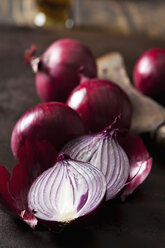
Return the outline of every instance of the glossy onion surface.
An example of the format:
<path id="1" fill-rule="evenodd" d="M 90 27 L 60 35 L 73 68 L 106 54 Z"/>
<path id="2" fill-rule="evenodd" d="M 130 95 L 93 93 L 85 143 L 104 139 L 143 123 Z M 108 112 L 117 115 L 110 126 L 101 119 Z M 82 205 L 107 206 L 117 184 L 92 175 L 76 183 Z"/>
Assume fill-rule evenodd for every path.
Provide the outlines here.
<path id="1" fill-rule="evenodd" d="M 57 150 L 61 148 L 65 143 L 71 139 L 84 134 L 85 132 L 84 124 L 78 114 L 72 109 L 63 103 L 55 102 L 48 103 L 44 103 L 34 107 L 27 111 L 17 122 L 13 130 L 11 140 L 11 146 L 14 156 L 17 157 L 18 150 L 24 143 L 26 139 L 47 140 L 53 144 Z"/>
<path id="2" fill-rule="evenodd" d="M 146 52 L 141 55 L 141 56 L 138 60 L 135 66 L 133 74 L 134 84 L 137 89 L 144 94 L 152 96 L 154 96 L 165 92 L 165 49 L 157 48 L 146 51 Z"/>
<path id="3" fill-rule="evenodd" d="M 84 122 L 87 128 L 92 132 L 97 132 L 102 130 L 106 127 L 110 125 L 117 116 L 121 114 L 121 119 L 117 122 L 117 126 L 128 129 L 130 126 L 132 114 L 132 107 L 129 99 L 124 91 L 112 82 L 107 80 L 99 79 L 89 79 L 82 83 L 75 88 L 69 97 L 67 101 L 67 105 L 76 110 Z"/>
<path id="4" fill-rule="evenodd" d="M 45 52 L 40 58 L 38 66 L 38 70 L 36 74 L 36 88 L 38 93 L 40 97 L 43 101 L 65 101 L 72 90 L 78 85 L 80 80 L 78 74 L 78 70 L 82 65 L 84 68 L 84 74 L 89 77 L 96 77 L 97 73 L 96 61 L 91 51 L 83 44 L 80 41 L 72 39 L 62 39 L 55 42 L 51 45 L 48 48 Z"/>

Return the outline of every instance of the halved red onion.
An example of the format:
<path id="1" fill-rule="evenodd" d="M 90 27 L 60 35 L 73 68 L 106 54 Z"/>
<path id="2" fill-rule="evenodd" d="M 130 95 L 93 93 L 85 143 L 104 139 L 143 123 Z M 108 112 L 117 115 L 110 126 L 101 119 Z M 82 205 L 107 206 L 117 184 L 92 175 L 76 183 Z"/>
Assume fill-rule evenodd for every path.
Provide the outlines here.
<path id="1" fill-rule="evenodd" d="M 57 153 L 54 147 L 46 141 L 27 140 L 24 145 L 19 149 L 18 154 L 19 162 L 13 169 L 12 174 L 10 174 L 4 166 L 0 166 L 0 201 L 5 208 L 6 209 L 10 210 L 11 213 L 23 219 L 27 224 L 33 228 L 37 225 L 37 220 L 34 216 L 29 210 L 27 204 L 27 194 L 30 187 L 35 178 L 39 175 L 45 170 L 54 165 L 57 157 Z"/>
<path id="2" fill-rule="evenodd" d="M 151 170 L 152 166 L 152 158 L 150 158 L 149 154 L 142 140 L 139 136 L 133 136 L 125 132 L 120 132 L 113 130 L 114 123 L 110 127 L 101 132 L 97 134 L 83 136 L 75 139 L 66 144 L 62 150 L 62 152 L 68 153 L 71 157 L 78 160 L 85 161 L 89 162 L 98 168 L 102 171 L 106 178 L 107 184 L 107 195 L 106 199 L 108 200 L 115 196 L 122 188 L 121 185 L 126 186 L 121 196 L 122 201 L 135 190 L 148 176 Z M 112 179 L 116 177 L 116 181 L 111 183 L 111 177 Z M 125 158 L 125 153 L 127 158 L 127 159 L 121 160 L 122 156 Z M 126 161 L 128 160 L 129 158 L 129 168 Z M 114 173 L 110 172 L 114 167 Z M 126 152 L 123 154 L 123 149 Z M 103 160 L 103 163 L 99 162 Z M 124 172 L 122 175 L 122 169 Z"/>
<path id="3" fill-rule="evenodd" d="M 101 133 L 83 136 L 77 138 L 73 140 L 66 144 L 62 150 L 62 152 L 68 153 L 70 157 L 77 160 L 90 163 L 99 169 L 104 175 L 106 179 L 107 185 L 106 200 L 109 200 L 115 197 L 122 188 L 124 187 L 129 175 L 129 169 L 130 171 L 129 163 L 127 155 L 118 142 L 115 137 L 115 131 L 109 127 Z"/>
<path id="4" fill-rule="evenodd" d="M 59 222 L 68 223 L 78 218 L 88 214 L 94 211 L 102 201 L 105 194 L 106 188 L 106 183 L 105 178 L 101 172 L 91 164 L 73 160 L 68 157 L 68 155 L 62 154 L 58 157 L 58 162 L 51 168 L 42 173 L 34 182 L 31 187 L 28 194 L 28 206 L 32 213 L 34 213 L 35 217 L 44 221 Z"/>

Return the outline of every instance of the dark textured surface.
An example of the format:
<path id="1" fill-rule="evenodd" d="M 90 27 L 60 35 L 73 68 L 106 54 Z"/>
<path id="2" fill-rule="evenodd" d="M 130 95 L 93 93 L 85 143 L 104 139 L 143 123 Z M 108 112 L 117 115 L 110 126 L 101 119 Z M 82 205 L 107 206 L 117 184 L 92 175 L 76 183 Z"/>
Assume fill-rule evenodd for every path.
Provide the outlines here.
<path id="1" fill-rule="evenodd" d="M 17 220 L 0 210 L 0 247 L 6 248 L 53 247 L 93 247 L 97 248 L 102 247 L 106 248 L 113 247 L 117 248 L 122 246 L 133 247 L 140 247 L 161 248 L 165 247 L 165 239 L 164 235 L 165 225 L 165 182 L 164 178 L 165 172 L 165 166 L 163 161 L 159 162 L 159 153 L 155 153 L 153 167 L 151 174 L 144 184 L 140 186 L 132 196 L 124 203 L 117 201 L 104 206 L 103 207 L 100 218 L 94 223 L 80 228 L 67 230 L 60 233 L 51 233 L 43 230 L 33 231 L 21 222 Z M 21 114 L 31 107 L 41 102 L 36 94 L 34 84 L 34 76 L 29 68 L 24 65 L 23 58 L 24 50 L 34 43 L 38 46 L 38 55 L 54 40 L 64 37 L 78 38 L 88 45 L 93 51 L 96 57 L 110 51 L 120 51 L 124 56 L 130 76 L 137 57 L 145 50 L 151 47 L 164 47 L 164 41 L 152 40 L 138 36 L 126 37 L 112 36 L 108 33 L 93 31 L 87 31 L 47 30 L 33 30 L 26 28 L 22 28 L 0 27 L 0 145 L 0 164 L 5 165 L 10 171 L 15 163 L 10 150 L 10 137 L 14 124 Z M 150 145 L 151 153 L 154 148 Z M 148 146 L 151 142 L 147 140 Z"/>

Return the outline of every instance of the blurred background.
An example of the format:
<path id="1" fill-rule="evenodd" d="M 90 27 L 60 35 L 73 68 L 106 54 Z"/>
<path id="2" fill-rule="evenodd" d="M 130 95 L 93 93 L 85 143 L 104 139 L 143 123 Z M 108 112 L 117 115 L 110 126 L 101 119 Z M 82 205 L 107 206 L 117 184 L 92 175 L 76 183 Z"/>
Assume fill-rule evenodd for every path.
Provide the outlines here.
<path id="1" fill-rule="evenodd" d="M 114 33 L 128 34 L 137 33 L 144 34 L 153 37 L 165 38 L 165 0 L 0 0 L 0 24 L 5 24 L 27 26 L 64 26 L 67 28 L 76 28 L 74 27 L 89 28 L 106 29 Z"/>
<path id="2" fill-rule="evenodd" d="M 15 163 L 10 147 L 10 141 L 12 130 L 16 122 L 25 111 L 41 102 L 35 90 L 35 76 L 30 69 L 24 64 L 24 51 L 33 44 L 37 44 L 37 54 L 41 55 L 50 44 L 58 39 L 66 38 L 66 37 L 80 40 L 89 47 L 95 56 L 98 57 L 110 52 L 116 51 L 122 54 L 129 77 L 132 78 L 133 67 L 139 56 L 148 49 L 154 47 L 165 47 L 165 0 L 0 0 L 0 131 L 0 163 L 6 166 L 10 171 Z M 159 163 L 160 157 L 160 150 L 158 154 L 149 136 L 143 137 L 147 146 L 153 154 L 157 153 L 154 157 L 155 162 L 151 176 L 146 184 L 139 189 L 135 195 L 125 204 L 111 205 L 110 210 L 107 206 L 102 220 L 93 228 L 76 234 L 79 240 L 72 238 L 73 235 L 58 235 L 55 233 L 50 234 L 42 231 L 36 232 L 31 232 L 21 224 L 0 210 L 0 247 L 5 248 L 18 247 L 16 248 L 42 247 L 70 247 L 74 248 L 83 247 L 89 248 L 96 247 L 122 247 L 124 243 L 128 247 L 136 247 L 165 248 L 165 185 L 164 174 L 165 170 L 164 153 L 163 154 L 164 161 Z"/>

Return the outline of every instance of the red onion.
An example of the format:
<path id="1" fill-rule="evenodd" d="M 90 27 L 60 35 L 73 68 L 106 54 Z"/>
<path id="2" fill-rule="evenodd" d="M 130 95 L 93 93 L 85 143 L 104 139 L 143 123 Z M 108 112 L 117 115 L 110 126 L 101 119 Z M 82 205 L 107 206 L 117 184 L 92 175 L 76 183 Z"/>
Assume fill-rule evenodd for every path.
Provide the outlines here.
<path id="1" fill-rule="evenodd" d="M 58 159 L 58 162 L 51 168 L 42 173 L 34 182 L 31 187 L 28 194 L 28 204 L 29 208 L 34 214 L 37 218 L 45 221 L 58 222 L 68 223 L 71 221 L 88 214 L 94 211 L 101 202 L 105 194 L 106 188 L 106 184 L 105 179 L 102 173 L 96 168 L 90 164 L 72 160 L 65 154 L 61 154 Z"/>
<path id="2" fill-rule="evenodd" d="M 58 150 L 69 140 L 85 133 L 85 129 L 82 121 L 76 112 L 63 103 L 55 102 L 50 102 L 48 103 L 44 103 L 34 107 L 27 111 L 17 122 L 13 130 L 11 140 L 11 146 L 14 156 L 17 157 L 18 153 L 18 149 L 22 146 L 27 138 L 31 138 L 41 140 L 47 140 L 53 144 Z"/>
<path id="3" fill-rule="evenodd" d="M 82 159 L 90 160 L 93 164 L 71 159 L 63 153 L 59 156 L 56 163 L 57 153 L 53 146 L 47 141 L 37 141 L 33 139 L 27 139 L 24 146 L 19 149 L 18 154 L 19 163 L 14 167 L 11 176 L 4 166 L 0 166 L 0 201 L 4 206 L 9 208 L 12 213 L 21 218 L 34 229 L 40 220 L 52 226 L 52 223 L 57 222 L 67 223 L 92 213 L 101 204 L 107 189 L 107 199 L 113 198 L 126 184 L 126 186 L 121 196 L 123 200 L 129 194 L 141 183 L 146 179 L 151 169 L 152 161 L 141 139 L 133 136 L 118 133 L 119 130 L 113 130 L 113 124 L 102 132 L 95 135 L 90 135 L 78 138 L 81 142 L 77 144 L 72 141 L 70 146 L 66 145 L 67 151 L 69 153 L 77 154 Z M 105 176 L 105 178 L 101 172 L 98 168 L 102 170 Z M 110 163 L 107 163 L 108 159 Z"/>
<path id="4" fill-rule="evenodd" d="M 11 176 L 4 166 L 0 166 L 0 203 L 2 203 L 5 208 L 7 207 L 11 212 L 13 214 L 25 221 L 30 227 L 35 228 L 39 220 L 48 221 L 50 225 L 53 222 L 61 222 L 65 223 L 92 213 L 100 204 L 105 196 L 106 188 L 106 183 L 105 178 L 101 172 L 91 164 L 72 160 L 67 155 L 63 154 L 59 156 L 56 163 L 57 153 L 53 146 L 47 141 L 26 140 L 25 145 L 20 148 L 18 152 L 19 163 L 14 167 Z"/>
<path id="5" fill-rule="evenodd" d="M 110 200 L 118 194 L 125 185 L 126 187 L 121 198 L 124 200 L 126 196 L 132 193 L 138 185 L 142 183 L 147 177 L 151 169 L 152 164 L 152 160 L 149 155 L 142 141 L 139 137 L 128 135 L 121 135 L 112 125 L 103 131 L 97 134 L 87 135 L 77 138 L 71 141 L 62 148 L 62 152 L 69 154 L 73 159 L 78 160 L 85 162 L 88 162 L 100 169 L 104 175 L 106 179 L 107 185 L 107 189 L 106 200 Z"/>
<path id="6" fill-rule="evenodd" d="M 134 82 L 136 88 L 144 94 L 152 96 L 165 92 L 165 49 L 157 48 L 153 48 L 143 53 L 136 63 L 133 74 Z"/>
<path id="7" fill-rule="evenodd" d="M 109 127 L 102 132 L 95 134 L 78 137 L 78 138 L 71 141 L 65 145 L 62 151 L 70 155 L 73 159 L 85 162 L 89 162 L 100 170 L 104 174 L 107 183 L 107 187 L 106 200 L 109 200 L 115 197 L 118 193 L 124 187 L 129 175 L 129 171 L 130 171 L 128 158 L 125 152 L 119 144 L 115 137 L 116 131 Z"/>
<path id="8" fill-rule="evenodd" d="M 35 50 L 33 46 L 26 54 L 25 59 L 26 63 L 30 63 L 36 73 L 36 87 L 38 94 L 43 101 L 65 101 L 70 93 L 79 83 L 78 70 L 80 66 L 84 66 L 84 74 L 89 77 L 96 77 L 97 71 L 95 58 L 89 49 L 84 45 L 80 41 L 72 39 L 62 39 L 55 42 L 47 48 L 43 55 L 39 58 L 33 58 L 32 56 Z"/>
<path id="9" fill-rule="evenodd" d="M 129 129 L 132 115 L 132 107 L 128 97 L 124 91 L 112 82 L 107 80 L 101 79 L 95 79 L 87 79 L 84 83 L 84 78 L 82 83 L 75 88 L 69 97 L 67 101 L 67 105 L 76 110 L 84 122 L 84 123 L 90 131 L 95 132 L 101 131 L 113 121 L 115 117 L 121 114 L 121 119 L 117 122 L 118 127 Z"/>
<path id="10" fill-rule="evenodd" d="M 7 171 L 5 167 L 0 166 L 0 201 L 5 208 L 7 207 L 11 212 L 13 214 L 21 218 L 29 225 L 33 228 L 37 225 L 37 220 L 34 216 L 29 210 L 27 203 L 27 196 L 30 186 L 36 177 L 42 173 L 42 172 L 55 164 L 57 156 L 57 153 L 54 147 L 46 141 L 26 140 L 25 145 L 20 148 L 18 152 L 19 163 L 13 168 L 12 175 Z"/>

